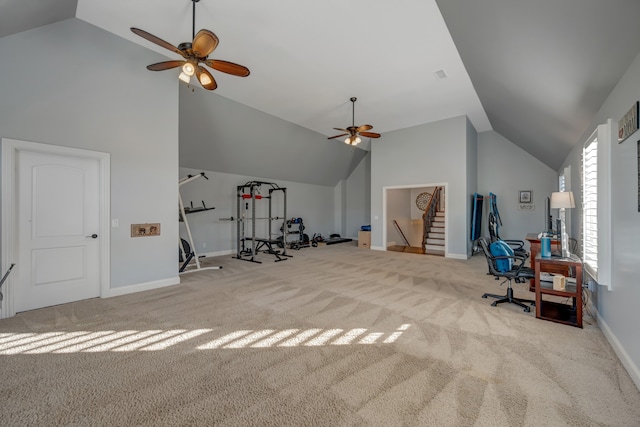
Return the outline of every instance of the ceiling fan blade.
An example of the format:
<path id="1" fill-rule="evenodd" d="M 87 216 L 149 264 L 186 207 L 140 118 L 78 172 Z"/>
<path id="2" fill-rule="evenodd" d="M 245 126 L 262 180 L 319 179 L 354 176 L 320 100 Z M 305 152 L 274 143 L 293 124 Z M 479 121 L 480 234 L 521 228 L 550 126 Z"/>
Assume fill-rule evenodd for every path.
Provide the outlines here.
<path id="1" fill-rule="evenodd" d="M 160 71 L 179 67 L 183 65 L 183 64 L 187 62 L 183 60 L 176 60 L 172 61 L 168 61 L 152 64 L 147 66 L 147 69 L 153 71 Z"/>
<path id="2" fill-rule="evenodd" d="M 356 131 L 359 132 L 367 131 L 373 128 L 373 126 L 366 124 L 364 125 L 362 125 L 357 128 Z"/>
<path id="3" fill-rule="evenodd" d="M 349 130 L 340 128 L 334 128 L 332 129 L 336 130 L 349 133 Z"/>
<path id="4" fill-rule="evenodd" d="M 185 53 L 181 51 L 176 47 L 165 41 L 143 30 L 137 28 L 131 27 L 131 31 L 135 34 L 157 45 L 172 51 L 184 57 Z"/>
<path id="5" fill-rule="evenodd" d="M 338 138 L 343 136 L 347 136 L 349 134 L 342 134 L 334 136 L 333 136 L 326 139 L 331 139 Z"/>
<path id="6" fill-rule="evenodd" d="M 379 138 L 381 135 L 377 133 L 369 132 L 359 132 L 359 136 L 360 135 L 364 137 L 373 138 Z"/>
<path id="7" fill-rule="evenodd" d="M 244 77 L 248 76 L 250 73 L 249 69 L 241 65 L 226 61 L 220 60 L 207 60 L 203 62 L 208 66 L 218 71 L 237 76 Z"/>
<path id="8" fill-rule="evenodd" d="M 201 66 L 196 67 L 196 75 L 198 80 L 202 86 L 204 88 L 208 90 L 214 90 L 217 88 L 217 84 L 214 78 L 208 70 Z"/>
<path id="9" fill-rule="evenodd" d="M 201 29 L 195 36 L 193 40 L 192 46 L 192 50 L 197 57 L 201 58 L 205 58 L 211 53 L 215 50 L 219 43 L 218 37 L 212 32 L 206 29 Z"/>

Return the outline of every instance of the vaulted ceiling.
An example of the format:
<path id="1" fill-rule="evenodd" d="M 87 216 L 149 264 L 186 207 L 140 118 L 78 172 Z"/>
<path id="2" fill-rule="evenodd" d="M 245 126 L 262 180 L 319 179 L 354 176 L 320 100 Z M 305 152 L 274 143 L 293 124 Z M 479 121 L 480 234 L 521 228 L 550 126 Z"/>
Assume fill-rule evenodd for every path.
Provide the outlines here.
<path id="1" fill-rule="evenodd" d="M 209 28 L 220 37 L 220 45 L 210 57 L 246 65 L 252 72 L 246 79 L 213 72 L 219 86 L 214 93 L 328 136 L 337 134 L 333 128 L 352 124 L 350 96 L 357 96 L 355 124 L 372 123 L 374 132 L 386 132 L 465 114 L 479 132 L 493 129 L 556 170 L 573 146 L 578 144 L 600 106 L 640 50 L 639 0 L 407 0 L 395 3 L 379 0 L 304 2 L 293 0 L 250 1 L 202 0 L 196 3 L 196 29 Z M 78 18 L 174 59 L 176 55 L 131 33 L 130 27 L 139 27 L 175 45 L 192 39 L 192 1 L 188 0 L 9 0 L 0 2 L 0 37 L 72 17 Z"/>

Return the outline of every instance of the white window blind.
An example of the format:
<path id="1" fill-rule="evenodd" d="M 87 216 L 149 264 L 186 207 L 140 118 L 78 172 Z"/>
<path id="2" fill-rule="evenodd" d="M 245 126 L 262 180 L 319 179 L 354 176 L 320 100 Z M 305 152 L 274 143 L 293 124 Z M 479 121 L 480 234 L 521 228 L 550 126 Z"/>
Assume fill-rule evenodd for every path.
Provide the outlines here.
<path id="1" fill-rule="evenodd" d="M 582 164 L 583 180 L 583 198 L 582 202 L 583 216 L 583 237 L 582 254 L 585 272 L 595 280 L 598 284 L 607 286 L 612 291 L 612 259 L 613 261 L 611 198 L 611 151 L 612 141 L 617 141 L 616 124 L 612 119 L 608 119 L 606 124 L 599 125 L 595 133 L 588 139 L 583 148 Z"/>
<path id="2" fill-rule="evenodd" d="M 597 133 L 594 133 L 585 145 L 583 149 L 583 193 L 582 197 L 583 201 L 583 261 L 586 269 L 592 277 L 597 278 L 598 262 L 598 165 L 598 142 Z"/>

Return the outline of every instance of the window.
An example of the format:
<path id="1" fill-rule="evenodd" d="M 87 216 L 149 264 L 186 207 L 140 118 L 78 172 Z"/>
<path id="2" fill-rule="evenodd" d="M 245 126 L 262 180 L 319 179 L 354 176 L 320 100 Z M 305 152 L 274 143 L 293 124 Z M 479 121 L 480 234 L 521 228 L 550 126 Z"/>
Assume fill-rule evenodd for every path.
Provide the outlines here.
<path id="1" fill-rule="evenodd" d="M 611 142 L 617 140 L 616 126 L 611 118 L 607 123 L 599 126 L 597 130 L 586 142 L 582 151 L 582 212 L 583 216 L 582 255 L 585 272 L 600 285 L 608 286 L 608 290 L 612 289 L 612 258 L 611 193 Z"/>
<path id="2" fill-rule="evenodd" d="M 597 278 L 598 262 L 598 208 L 597 204 L 598 194 L 598 140 L 597 133 L 594 133 L 585 145 L 583 149 L 582 163 L 583 173 L 583 192 L 582 196 L 583 206 L 583 260 L 585 268 L 592 277 Z"/>

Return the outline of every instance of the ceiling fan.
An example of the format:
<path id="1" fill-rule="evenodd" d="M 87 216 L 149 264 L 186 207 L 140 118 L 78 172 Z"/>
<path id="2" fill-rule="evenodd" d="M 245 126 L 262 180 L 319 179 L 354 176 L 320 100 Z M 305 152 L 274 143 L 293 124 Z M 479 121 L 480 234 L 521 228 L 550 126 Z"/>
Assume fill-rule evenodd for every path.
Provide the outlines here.
<path id="1" fill-rule="evenodd" d="M 249 68 L 228 61 L 208 59 L 209 55 L 215 50 L 219 43 L 217 36 L 210 30 L 202 29 L 195 35 L 195 4 L 201 0 L 191 0 L 193 4 L 193 19 L 192 42 L 181 43 L 176 47 L 165 41 L 143 30 L 134 27 L 130 28 L 133 33 L 151 42 L 178 54 L 185 59 L 179 60 L 166 61 L 148 65 L 147 69 L 154 71 L 161 71 L 178 67 L 182 67 L 182 71 L 178 78 L 188 84 L 191 77 L 195 74 L 202 87 L 208 90 L 213 90 L 217 89 L 217 84 L 211 72 L 200 64 L 206 65 L 212 69 L 236 76 L 245 77 L 250 74 Z"/>
<path id="2" fill-rule="evenodd" d="M 352 126 L 347 127 L 346 129 L 338 128 L 333 128 L 336 130 L 341 131 L 346 133 L 333 136 L 327 139 L 332 139 L 337 138 L 348 135 L 344 142 L 349 145 L 355 146 L 361 142 L 360 136 L 364 137 L 373 138 L 379 138 L 381 135 L 377 133 L 367 132 L 373 128 L 373 126 L 367 124 L 356 127 L 354 123 L 355 123 L 355 103 L 357 99 L 356 97 L 349 98 L 352 103 Z"/>

